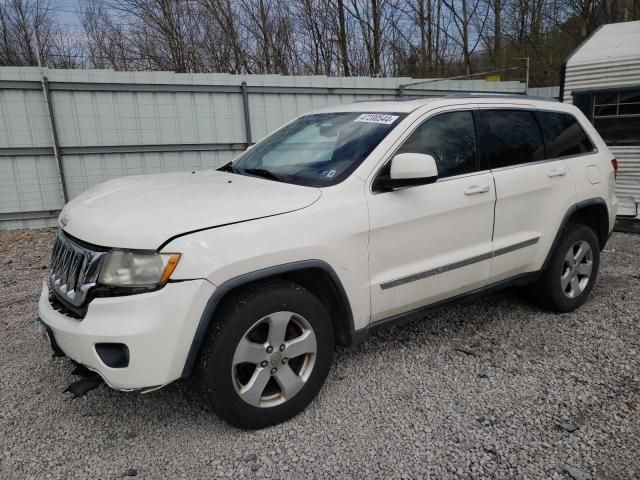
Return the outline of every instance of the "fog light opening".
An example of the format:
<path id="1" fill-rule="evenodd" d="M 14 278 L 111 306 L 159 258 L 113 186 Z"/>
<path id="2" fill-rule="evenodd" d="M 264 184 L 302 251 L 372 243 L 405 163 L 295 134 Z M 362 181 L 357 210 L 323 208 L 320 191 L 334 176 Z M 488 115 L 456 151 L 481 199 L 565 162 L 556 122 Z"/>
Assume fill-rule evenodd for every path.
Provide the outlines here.
<path id="1" fill-rule="evenodd" d="M 119 343 L 99 343 L 95 345 L 96 352 L 104 364 L 111 368 L 126 368 L 129 364 L 129 349 L 125 344 Z"/>

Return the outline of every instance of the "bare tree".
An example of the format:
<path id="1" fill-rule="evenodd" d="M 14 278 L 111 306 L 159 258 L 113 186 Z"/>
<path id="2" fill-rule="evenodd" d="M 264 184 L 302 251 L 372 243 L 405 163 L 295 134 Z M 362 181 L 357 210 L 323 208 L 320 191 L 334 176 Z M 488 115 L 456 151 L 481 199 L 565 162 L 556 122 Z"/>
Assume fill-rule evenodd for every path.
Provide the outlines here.
<path id="1" fill-rule="evenodd" d="M 194 65 L 196 61 L 198 45 L 200 40 L 198 27 L 194 13 L 194 2 L 187 0 L 178 1 L 174 0 L 109 0 L 105 5 L 128 19 L 128 33 L 133 39 L 131 46 L 136 49 L 130 53 L 142 59 L 146 59 L 152 68 L 182 72 L 195 71 Z"/>
<path id="2" fill-rule="evenodd" d="M 124 27 L 116 22 L 110 12 L 100 0 L 87 0 L 80 5 L 80 18 L 84 33 L 84 53 L 86 57 L 86 63 L 92 68 L 111 68 L 121 70 L 126 70 L 135 67 L 136 63 L 131 54 L 136 49 L 130 44 L 129 37 L 125 34 Z"/>
<path id="3" fill-rule="evenodd" d="M 213 62 L 216 70 L 237 73 L 251 70 L 247 62 L 245 47 L 246 43 L 243 39 L 237 13 L 232 4 L 231 0 L 199 0 L 203 8 L 202 17 L 210 16 L 211 21 L 204 37 L 205 50 L 218 59 Z M 215 53 L 221 54 L 218 58 Z M 204 23 L 207 20 L 203 18 Z"/>
<path id="4" fill-rule="evenodd" d="M 302 62 L 307 66 L 306 70 L 316 74 L 332 75 L 336 56 L 335 49 L 339 35 L 334 16 L 335 12 L 328 0 L 300 0 L 296 12 L 298 23 L 297 36 L 300 40 L 300 45 Z"/>
<path id="5" fill-rule="evenodd" d="M 381 61 L 381 39 L 382 35 L 381 24 L 381 17 L 385 0 L 350 0 L 350 4 L 346 8 L 350 15 L 357 20 L 361 33 L 361 37 L 365 47 L 368 65 L 368 74 L 374 76 L 381 76 L 380 59 Z"/>
<path id="6" fill-rule="evenodd" d="M 43 0 L 7 0 L 0 8 L 0 65 L 38 65 L 38 55 L 47 64 L 52 57 L 56 31 L 53 19 L 53 14 L 50 2 Z"/>
<path id="7" fill-rule="evenodd" d="M 338 26 L 337 39 L 340 53 L 340 57 L 342 68 L 342 74 L 345 76 L 350 76 L 350 71 L 348 49 L 348 37 L 345 16 L 345 11 L 344 0 L 336 0 L 335 7 L 338 18 Z"/>
<path id="8" fill-rule="evenodd" d="M 238 0 L 239 7 L 240 25 L 247 32 L 248 42 L 247 54 L 252 65 L 252 70 L 257 73 L 277 73 L 288 74 L 293 73 L 296 66 L 288 61 L 296 56 L 293 50 L 295 48 L 293 28 L 293 20 L 289 4 L 275 0 Z"/>
<path id="9" fill-rule="evenodd" d="M 514 70 L 513 65 L 523 65 L 522 57 L 529 58 L 531 85 L 557 84 L 560 65 L 572 49 L 602 23 L 640 19 L 640 1 L 636 0 L 78 0 L 82 33 L 73 32 L 59 23 L 56 10 L 57 0 L 1 0 L 0 5 L 0 65 L 34 65 L 38 63 L 38 49 L 44 65 L 65 68 L 87 67 L 126 70 L 167 70 L 179 72 L 208 72 L 349 75 L 405 75 L 418 77 L 477 76 L 480 71 L 497 70 L 504 78 L 524 79 L 524 69 Z"/>
<path id="10" fill-rule="evenodd" d="M 452 0 L 448 1 L 444 0 L 443 4 L 449 9 L 452 14 L 457 33 L 453 38 L 456 43 L 462 48 L 462 59 L 465 66 L 465 73 L 470 76 L 472 72 L 471 56 L 475 51 L 482 37 L 478 34 L 473 46 L 470 45 L 470 30 L 473 23 L 480 19 L 478 30 L 480 33 L 484 30 L 488 16 L 488 9 L 482 8 L 482 4 L 480 0 L 472 0 L 471 3 L 467 0 L 460 0 L 458 4 Z"/>

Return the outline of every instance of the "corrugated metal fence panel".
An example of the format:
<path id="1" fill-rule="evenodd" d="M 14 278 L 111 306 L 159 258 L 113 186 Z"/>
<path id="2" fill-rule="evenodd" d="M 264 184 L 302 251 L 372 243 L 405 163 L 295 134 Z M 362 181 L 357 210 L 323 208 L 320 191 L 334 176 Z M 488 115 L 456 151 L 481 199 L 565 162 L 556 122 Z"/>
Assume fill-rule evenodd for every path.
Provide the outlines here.
<path id="1" fill-rule="evenodd" d="M 191 171 L 217 168 L 233 159 L 237 152 L 217 151 L 209 152 L 158 152 L 118 154 L 76 155 L 65 157 L 65 170 L 69 186 L 69 193 L 72 198 L 93 186 L 111 179 L 125 176 L 184 171 Z"/>
<path id="2" fill-rule="evenodd" d="M 47 147 L 51 145 L 51 137 L 48 125 L 48 117 L 46 104 L 43 100 L 43 92 L 36 90 L 0 90 L 0 148 L 35 147 Z"/>
<path id="3" fill-rule="evenodd" d="M 50 210 L 57 210 L 62 207 L 61 186 L 54 156 L 50 155 L 40 155 L 0 156 L 0 214 L 8 214 Z M 13 90 L 0 90 L 0 148 L 17 149 L 27 147 L 43 148 L 50 152 L 51 134 L 49 129 L 47 107 L 43 99 L 43 90 Z M 9 220 L 0 224 L 0 228 L 12 227 L 16 228 L 33 224 L 33 221 Z M 38 70 L 30 69 L 23 73 L 25 77 L 16 79 L 36 81 L 40 78 L 32 75 Z M 17 74 L 20 69 L 14 69 Z"/>
<path id="4" fill-rule="evenodd" d="M 626 215 L 635 216 L 639 213 L 636 206 L 640 203 L 640 146 L 614 146 L 609 148 L 616 157 L 619 163 L 619 167 L 618 176 L 616 182 L 616 194 L 619 200 L 619 215 Z"/>
<path id="5" fill-rule="evenodd" d="M 62 200 L 56 163 L 53 156 L 9 156 L 0 158 L 0 213 L 25 212 L 48 210 L 56 210 L 62 208 Z"/>
<path id="6" fill-rule="evenodd" d="M 242 110 L 242 102 L 239 94 L 181 92 L 177 93 L 125 92 L 91 92 L 53 91 L 52 96 L 61 145 L 68 146 L 173 144 L 244 142 L 244 125 L 242 116 L 237 113 Z"/>
<path id="7" fill-rule="evenodd" d="M 400 85 L 420 81 L 407 77 L 390 78 L 258 75 L 204 74 L 177 74 L 170 72 L 117 72 L 109 70 L 52 70 L 33 67 L 0 67 L 0 150 L 0 209 L 0 228 L 53 225 L 50 214 L 63 206 L 61 185 L 53 150 L 47 107 L 41 84 L 43 73 L 49 79 L 51 98 L 70 198 L 103 181 L 128 175 L 215 168 L 229 161 L 239 153 L 246 141 L 241 83 L 246 82 L 249 88 L 286 88 L 275 92 L 250 91 L 248 98 L 253 142 L 258 140 L 295 117 L 311 110 L 335 104 L 394 97 Z M 405 90 L 407 96 L 440 90 L 522 92 L 523 84 L 519 82 L 487 82 L 482 80 L 431 81 Z M 350 92 L 323 91 L 318 89 L 350 88 Z M 41 149 L 37 153 L 24 149 Z M 380 92 L 375 89 L 393 89 Z"/>
<path id="8" fill-rule="evenodd" d="M 557 100 L 559 96 L 559 92 L 560 88 L 559 86 L 551 86 L 547 87 L 541 87 L 529 88 L 527 92 L 528 95 L 545 98 L 552 100 Z"/>

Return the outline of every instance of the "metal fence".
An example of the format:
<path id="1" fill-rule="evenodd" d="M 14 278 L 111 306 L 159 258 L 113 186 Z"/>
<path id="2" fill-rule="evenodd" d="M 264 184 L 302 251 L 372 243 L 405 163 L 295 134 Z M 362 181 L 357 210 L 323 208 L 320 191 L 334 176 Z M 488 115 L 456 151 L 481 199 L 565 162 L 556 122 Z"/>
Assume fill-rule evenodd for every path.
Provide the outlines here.
<path id="1" fill-rule="evenodd" d="M 304 76 L 203 74 L 178 74 L 162 72 L 116 72 L 108 70 L 52 70 L 27 67 L 2 67 L 0 71 L 0 229 L 51 226 L 64 203 L 95 184 L 120 176 L 198 169 L 215 168 L 230 160 L 252 143 L 291 119 L 307 111 L 334 104 L 402 96 L 437 96 L 452 91 L 523 93 L 524 85 L 519 82 L 487 82 L 483 80 L 429 81 L 419 86 L 402 86 L 416 81 L 410 78 L 385 78 Z"/>
<path id="2" fill-rule="evenodd" d="M 527 92 L 528 95 L 546 98 L 550 100 L 559 100 L 560 86 L 549 86 L 547 87 L 539 87 L 529 88 Z"/>

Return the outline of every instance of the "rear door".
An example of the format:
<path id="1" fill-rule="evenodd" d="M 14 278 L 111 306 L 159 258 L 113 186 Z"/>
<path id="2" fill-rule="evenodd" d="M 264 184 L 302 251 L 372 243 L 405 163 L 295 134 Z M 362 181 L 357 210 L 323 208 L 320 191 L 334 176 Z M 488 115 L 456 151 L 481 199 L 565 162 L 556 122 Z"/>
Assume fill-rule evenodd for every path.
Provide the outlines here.
<path id="1" fill-rule="evenodd" d="M 479 109 L 479 141 L 482 157 L 492 170 L 496 191 L 495 221 L 493 236 L 493 257 L 490 276 L 491 283 L 523 273 L 537 270 L 541 267 L 568 208 L 575 203 L 575 187 L 568 168 L 563 159 L 548 158 L 541 128 L 533 110 L 509 108 L 499 109 L 492 106 Z"/>

